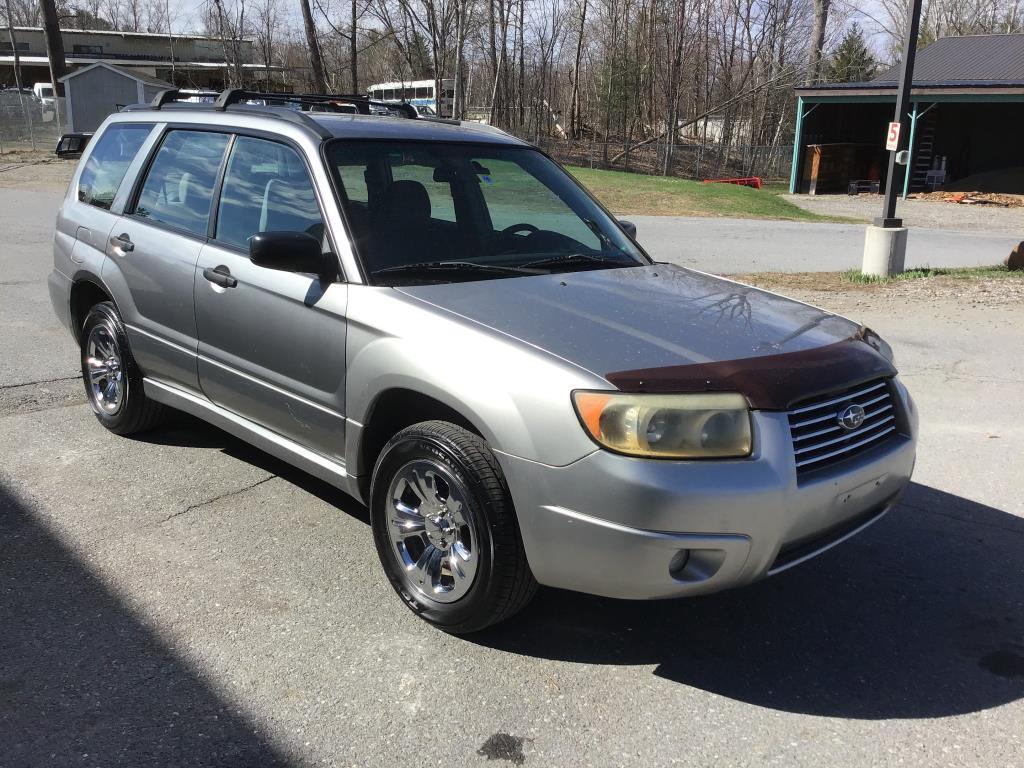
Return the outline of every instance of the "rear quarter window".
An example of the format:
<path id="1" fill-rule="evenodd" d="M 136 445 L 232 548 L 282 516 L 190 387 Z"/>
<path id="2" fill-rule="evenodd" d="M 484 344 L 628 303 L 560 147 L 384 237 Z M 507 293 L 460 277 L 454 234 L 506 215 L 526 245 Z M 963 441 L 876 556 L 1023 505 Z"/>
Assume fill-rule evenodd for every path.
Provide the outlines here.
<path id="1" fill-rule="evenodd" d="M 152 129 L 154 124 L 130 123 L 132 124 L 115 124 L 108 127 L 94 144 L 79 178 L 77 194 L 77 199 L 84 203 L 105 209 L 109 209 L 130 165 Z"/>

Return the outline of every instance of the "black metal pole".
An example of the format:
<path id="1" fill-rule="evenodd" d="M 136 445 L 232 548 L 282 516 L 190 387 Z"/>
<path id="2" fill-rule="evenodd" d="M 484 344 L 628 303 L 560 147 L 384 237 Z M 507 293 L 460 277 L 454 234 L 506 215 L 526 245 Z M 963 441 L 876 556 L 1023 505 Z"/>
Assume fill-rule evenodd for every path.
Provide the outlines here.
<path id="1" fill-rule="evenodd" d="M 890 150 L 882 217 L 874 220 L 875 226 L 894 228 L 902 226 L 902 220 L 895 217 L 898 191 L 901 185 L 896 178 L 898 165 L 896 161 L 897 152 L 907 147 L 908 131 L 904 129 L 908 123 L 910 103 L 922 5 L 922 0 L 912 0 L 905 36 L 900 78 L 893 121 L 900 123 L 901 127 L 896 150 Z M 909 166 L 903 172 L 909 173 Z"/>

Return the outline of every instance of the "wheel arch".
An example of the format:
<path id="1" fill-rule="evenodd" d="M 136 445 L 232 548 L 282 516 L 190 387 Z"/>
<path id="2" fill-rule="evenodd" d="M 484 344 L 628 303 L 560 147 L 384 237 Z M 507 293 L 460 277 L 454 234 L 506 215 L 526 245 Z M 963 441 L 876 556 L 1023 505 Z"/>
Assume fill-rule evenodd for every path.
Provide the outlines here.
<path id="1" fill-rule="evenodd" d="M 108 301 L 117 306 L 110 291 L 100 278 L 90 272 L 81 271 L 72 277 L 73 281 L 70 293 L 70 314 L 73 334 L 76 342 L 81 343 L 81 332 L 87 314 L 90 308 L 103 301 Z"/>
<path id="2" fill-rule="evenodd" d="M 404 428 L 423 421 L 440 420 L 455 424 L 485 439 L 486 435 L 471 418 L 465 415 L 466 409 L 457 407 L 434 396 L 412 388 L 393 386 L 377 394 L 368 407 L 361 431 L 355 445 L 356 453 L 354 460 L 355 472 L 359 478 L 359 491 L 364 499 L 368 499 L 373 470 L 383 448 L 392 437 Z"/>

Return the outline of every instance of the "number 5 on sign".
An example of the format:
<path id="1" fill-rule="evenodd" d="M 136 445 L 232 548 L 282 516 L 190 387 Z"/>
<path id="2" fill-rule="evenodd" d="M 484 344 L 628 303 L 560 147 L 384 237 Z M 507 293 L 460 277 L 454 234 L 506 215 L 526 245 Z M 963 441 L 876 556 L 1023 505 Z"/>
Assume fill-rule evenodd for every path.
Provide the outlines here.
<path id="1" fill-rule="evenodd" d="M 885 149 L 889 151 L 895 151 L 898 147 L 901 125 L 899 122 L 889 122 L 885 146 Z"/>

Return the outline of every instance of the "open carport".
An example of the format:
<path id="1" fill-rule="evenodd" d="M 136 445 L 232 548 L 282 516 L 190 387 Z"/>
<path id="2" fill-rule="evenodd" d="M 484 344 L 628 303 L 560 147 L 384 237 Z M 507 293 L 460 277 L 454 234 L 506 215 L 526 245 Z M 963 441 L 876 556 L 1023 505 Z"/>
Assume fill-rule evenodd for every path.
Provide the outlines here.
<path id="1" fill-rule="evenodd" d="M 973 191 L 1024 193 L 1024 144 L 1019 140 L 1024 119 L 1024 34 L 1008 34 L 941 38 L 918 53 L 909 122 L 902 129 L 909 132 L 910 169 L 897 180 L 904 194 L 968 179 Z M 790 192 L 797 193 L 845 192 L 852 181 L 876 182 L 884 190 L 886 171 L 885 135 L 895 107 L 898 67 L 893 67 L 869 82 L 828 84 L 797 88 L 798 104 Z"/>

